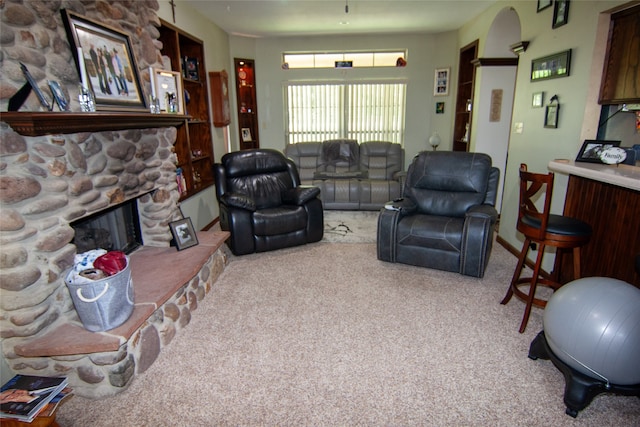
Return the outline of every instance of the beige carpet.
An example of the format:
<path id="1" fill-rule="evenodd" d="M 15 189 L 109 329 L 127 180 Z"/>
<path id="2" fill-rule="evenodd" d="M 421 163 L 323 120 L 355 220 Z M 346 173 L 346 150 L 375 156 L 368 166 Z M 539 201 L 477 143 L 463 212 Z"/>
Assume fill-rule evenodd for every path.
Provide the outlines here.
<path id="1" fill-rule="evenodd" d="M 524 305 L 515 299 L 506 306 L 499 305 L 515 263 L 514 257 L 496 245 L 484 280 L 439 271 L 377 261 L 374 243 L 342 244 L 322 242 L 273 252 L 234 257 L 209 295 L 201 302 L 186 329 L 182 329 L 147 372 L 138 376 L 128 390 L 112 398 L 96 401 L 75 397 L 61 406 L 58 419 L 61 426 L 573 426 L 640 426 L 640 398 L 600 395 L 575 419 L 565 416 L 563 403 L 564 377 L 549 361 L 527 359 L 528 345 L 541 328 L 541 311 L 535 310 L 525 334 L 517 333 Z"/>

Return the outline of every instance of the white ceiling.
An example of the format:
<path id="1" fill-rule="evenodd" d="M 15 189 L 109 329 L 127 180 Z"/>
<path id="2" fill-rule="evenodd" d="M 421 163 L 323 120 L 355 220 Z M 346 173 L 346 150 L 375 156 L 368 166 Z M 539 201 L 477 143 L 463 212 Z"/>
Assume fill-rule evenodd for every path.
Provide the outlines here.
<path id="1" fill-rule="evenodd" d="M 230 34 L 254 37 L 267 37 L 344 34 L 361 34 L 436 33 L 458 29 L 498 0 L 369 0 L 365 1 L 351 0 L 184 0 L 193 8 Z M 349 12 L 345 12 L 347 4 Z"/>

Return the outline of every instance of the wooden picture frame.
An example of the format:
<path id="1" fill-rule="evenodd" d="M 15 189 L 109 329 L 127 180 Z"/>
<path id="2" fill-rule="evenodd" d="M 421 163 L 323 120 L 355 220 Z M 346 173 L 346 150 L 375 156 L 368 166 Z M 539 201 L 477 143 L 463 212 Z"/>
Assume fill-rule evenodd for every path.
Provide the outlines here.
<path id="1" fill-rule="evenodd" d="M 545 112 L 545 116 L 544 127 L 547 128 L 558 128 L 559 108 L 559 104 L 551 104 L 546 106 Z"/>
<path id="2" fill-rule="evenodd" d="M 159 102 L 160 109 L 160 113 L 185 114 L 184 92 L 181 77 L 179 72 L 169 71 L 166 70 L 153 68 L 151 77 L 152 91 Z M 176 111 L 171 111 L 168 107 L 168 94 L 172 93 L 176 96 L 177 107 Z"/>
<path id="3" fill-rule="evenodd" d="M 183 78 L 195 81 L 199 81 L 199 62 L 197 58 L 191 57 L 185 57 L 183 60 Z"/>
<path id="4" fill-rule="evenodd" d="M 619 147 L 622 141 L 616 140 L 590 140 L 588 139 L 584 141 L 582 146 L 576 157 L 575 161 L 578 162 L 599 163 L 603 163 L 600 157 L 600 153 L 605 149 L 613 147 Z"/>
<path id="5" fill-rule="evenodd" d="M 20 62 L 20 67 L 22 72 L 28 83 L 24 85 L 20 92 L 24 91 L 24 99 L 20 100 L 20 105 L 25 100 L 31 90 L 33 90 L 40 102 L 43 107 L 48 111 L 52 111 L 53 105 L 44 95 L 44 94 L 31 74 L 28 69 L 24 64 Z M 9 111 L 13 111 L 10 108 Z"/>
<path id="6" fill-rule="evenodd" d="M 450 68 L 436 68 L 434 74 L 434 96 L 446 96 L 449 94 L 450 76 Z"/>
<path id="7" fill-rule="evenodd" d="M 198 245 L 198 241 L 197 236 L 192 224 L 190 217 L 188 217 L 176 221 L 170 222 L 169 226 L 178 251 Z"/>
<path id="8" fill-rule="evenodd" d="M 570 1 L 568 0 L 555 0 L 554 5 L 554 10 L 552 28 L 555 29 L 564 25 L 568 22 L 569 7 Z"/>
<path id="9" fill-rule="evenodd" d="M 531 60 L 531 82 L 555 78 L 566 77 L 570 75 L 571 57 L 572 49 L 568 49 L 551 55 Z"/>
<path id="10" fill-rule="evenodd" d="M 553 0 L 538 0 L 537 3 L 537 13 L 541 12 L 541 11 L 546 9 L 552 5 L 553 4 Z"/>
<path id="11" fill-rule="evenodd" d="M 249 128 L 242 128 L 241 131 L 242 141 L 245 142 L 251 142 L 253 139 L 252 140 L 251 129 Z"/>
<path id="12" fill-rule="evenodd" d="M 80 59 L 78 53 L 78 48 L 82 49 L 82 58 L 87 74 L 89 85 L 94 94 L 96 110 L 125 111 L 147 110 L 146 100 L 141 85 L 138 71 L 129 36 L 118 30 L 93 21 L 86 17 L 62 8 L 61 13 L 67 36 L 79 74 L 81 73 Z"/>
<path id="13" fill-rule="evenodd" d="M 50 89 L 52 93 L 52 95 L 60 110 L 61 111 L 69 111 L 70 107 L 69 104 L 69 100 L 66 96 L 61 87 L 58 81 L 52 81 L 48 80 L 47 82 Z"/>

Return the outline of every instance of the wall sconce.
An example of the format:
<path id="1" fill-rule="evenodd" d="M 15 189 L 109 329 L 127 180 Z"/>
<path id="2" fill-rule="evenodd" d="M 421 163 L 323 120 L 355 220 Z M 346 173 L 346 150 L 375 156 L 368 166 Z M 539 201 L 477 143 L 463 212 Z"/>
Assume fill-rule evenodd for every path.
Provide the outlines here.
<path id="1" fill-rule="evenodd" d="M 438 133 L 437 131 L 434 131 L 432 135 L 430 136 L 428 140 L 429 144 L 433 147 L 433 151 L 436 151 L 441 142 L 441 138 Z"/>
<path id="2" fill-rule="evenodd" d="M 510 49 L 514 54 L 519 55 L 520 55 L 526 51 L 530 42 L 528 41 L 520 41 L 520 42 L 510 45 Z"/>

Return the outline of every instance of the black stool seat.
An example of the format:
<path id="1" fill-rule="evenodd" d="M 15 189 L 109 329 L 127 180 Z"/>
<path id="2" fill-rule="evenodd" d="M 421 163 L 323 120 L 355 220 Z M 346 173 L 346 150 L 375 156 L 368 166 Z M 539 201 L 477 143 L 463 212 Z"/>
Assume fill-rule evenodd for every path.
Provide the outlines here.
<path id="1" fill-rule="evenodd" d="M 576 236 L 590 237 L 592 233 L 592 227 L 583 221 L 570 217 L 563 216 L 561 215 L 549 214 L 549 219 L 546 230 L 547 233 L 571 236 Z M 522 221 L 523 223 L 531 227 L 539 229 L 541 225 L 541 221 L 539 219 L 527 216 L 523 216 Z"/>

